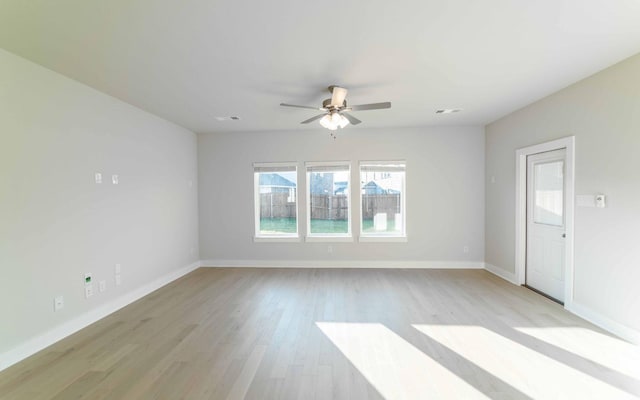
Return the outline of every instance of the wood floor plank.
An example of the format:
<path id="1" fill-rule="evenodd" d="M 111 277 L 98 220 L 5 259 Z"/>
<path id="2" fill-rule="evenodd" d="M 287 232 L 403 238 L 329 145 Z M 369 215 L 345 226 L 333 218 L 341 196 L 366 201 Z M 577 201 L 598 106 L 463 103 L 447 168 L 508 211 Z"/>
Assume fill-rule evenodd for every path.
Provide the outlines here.
<path id="1" fill-rule="evenodd" d="M 267 346 L 256 346 L 246 361 L 239 375 L 226 398 L 228 400 L 240 400 L 244 399 L 249 387 L 262 360 Z"/>
<path id="2" fill-rule="evenodd" d="M 514 286 L 486 272 L 473 270 L 297 269 L 201 268 L 0 373 L 0 400 L 93 399 L 408 399 L 465 397 L 478 399 L 591 398 L 623 399 L 640 397 L 640 350 L 565 311 L 561 306 L 524 288 Z"/>

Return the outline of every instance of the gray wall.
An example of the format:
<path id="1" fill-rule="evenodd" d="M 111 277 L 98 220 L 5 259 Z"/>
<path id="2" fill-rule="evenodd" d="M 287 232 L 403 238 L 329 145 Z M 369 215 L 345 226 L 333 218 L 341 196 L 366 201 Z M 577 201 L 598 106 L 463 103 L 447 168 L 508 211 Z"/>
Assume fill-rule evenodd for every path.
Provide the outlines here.
<path id="1" fill-rule="evenodd" d="M 325 129 L 285 133 L 279 132 L 204 134 L 198 136 L 200 215 L 200 246 L 202 259 L 275 261 L 282 260 L 338 260 L 361 261 L 373 260 L 436 261 L 484 261 L 484 133 L 481 127 L 450 127 L 407 129 L 385 129 L 371 130 L 349 127 L 340 132 L 337 140 L 330 139 Z M 297 161 L 301 169 L 304 161 L 359 160 L 407 160 L 407 243 L 333 243 L 333 253 L 328 253 L 328 243 L 253 243 L 254 226 L 253 162 Z M 299 201 L 305 201 L 305 191 L 300 180 Z M 359 215 L 359 205 L 354 204 L 353 217 Z M 463 245 L 469 245 L 469 253 L 463 253 Z M 357 179 L 357 171 L 352 171 L 352 180 Z M 360 225 L 354 224 L 354 232 L 358 231 Z M 304 220 L 300 231 L 305 232 Z"/>
<path id="2" fill-rule="evenodd" d="M 137 289 L 160 277 L 198 260 L 197 169 L 196 135 L 191 132 L 4 51 L 0 50 L 0 353 Z M 93 272 L 95 295 L 89 299 L 84 299 L 83 272 Z M 53 298 L 63 294 L 66 303 L 64 310 L 53 313 Z M 114 266 L 121 263 L 123 282 L 121 286 L 114 286 Z M 94 172 L 102 172 L 105 183 L 98 185 L 94 183 Z M 99 294 L 98 285 L 99 280 L 107 280 L 108 290 Z M 120 185 L 110 184 L 110 174 L 119 174 Z"/>
<path id="3" fill-rule="evenodd" d="M 514 272 L 515 194 L 515 149 L 571 135 L 576 136 L 576 195 L 602 193 L 607 194 L 608 206 L 604 209 L 576 207 L 575 215 L 575 302 L 628 327 L 640 331 L 640 298 L 637 287 L 640 277 L 640 254 L 638 250 L 640 217 L 640 54 L 620 63 L 486 126 L 486 262 L 510 272 Z M 489 182 L 492 175 L 496 177 L 496 184 Z"/>

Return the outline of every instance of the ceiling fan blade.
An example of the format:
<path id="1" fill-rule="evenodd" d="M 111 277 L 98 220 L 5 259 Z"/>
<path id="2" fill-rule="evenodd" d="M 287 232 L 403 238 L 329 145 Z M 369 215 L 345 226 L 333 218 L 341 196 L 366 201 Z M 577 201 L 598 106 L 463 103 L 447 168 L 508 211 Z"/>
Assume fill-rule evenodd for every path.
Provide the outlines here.
<path id="1" fill-rule="evenodd" d="M 331 105 L 338 107 L 341 107 L 344 103 L 348 90 L 344 88 L 336 86 L 332 86 L 331 89 L 332 92 Z"/>
<path id="2" fill-rule="evenodd" d="M 325 116 L 327 114 L 320 114 L 313 117 L 301 122 L 301 124 L 307 124 L 314 121 L 319 119 Z"/>
<path id="3" fill-rule="evenodd" d="M 283 103 L 280 103 L 280 106 L 290 107 L 307 109 L 318 110 L 324 110 L 324 108 L 320 108 L 316 107 L 299 105 L 295 105 Z"/>
<path id="4" fill-rule="evenodd" d="M 362 111 L 367 110 L 386 109 L 391 108 L 391 103 L 389 102 L 383 102 L 381 103 L 375 103 L 349 106 L 348 109 L 351 111 Z"/>
<path id="5" fill-rule="evenodd" d="M 355 125 L 359 124 L 363 121 L 361 121 L 353 116 L 345 112 L 342 112 L 341 115 L 342 115 L 349 120 L 350 124 Z"/>

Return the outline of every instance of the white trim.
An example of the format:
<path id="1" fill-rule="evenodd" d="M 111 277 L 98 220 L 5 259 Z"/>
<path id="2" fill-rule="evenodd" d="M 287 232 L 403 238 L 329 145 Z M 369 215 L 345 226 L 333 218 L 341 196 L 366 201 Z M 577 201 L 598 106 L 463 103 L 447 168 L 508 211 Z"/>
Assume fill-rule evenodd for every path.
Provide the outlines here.
<path id="1" fill-rule="evenodd" d="M 255 237 L 254 235 L 253 241 L 256 243 L 288 243 L 301 242 L 301 238 L 298 236 L 289 236 L 281 235 L 283 236 L 274 235 L 272 236 L 261 236 Z"/>
<path id="2" fill-rule="evenodd" d="M 200 267 L 200 261 L 169 273 L 147 284 L 108 302 L 96 308 L 89 311 L 22 343 L 10 350 L 0 354 L 0 371 L 30 356 L 68 336 L 88 326 L 160 288 Z"/>
<path id="3" fill-rule="evenodd" d="M 396 166 L 403 165 L 405 172 L 406 170 L 406 160 L 361 160 L 358 162 L 359 166 L 359 168 L 362 164 L 369 165 L 392 166 Z"/>
<path id="4" fill-rule="evenodd" d="M 395 261 L 387 261 L 373 260 L 369 261 L 341 260 L 225 260 L 211 259 L 201 261 L 201 267 L 233 267 L 288 268 L 366 268 L 375 269 L 379 268 L 390 269 L 484 269 L 484 262 L 476 261 L 409 261 L 405 260 Z"/>
<path id="5" fill-rule="evenodd" d="M 525 284 L 526 248 L 526 208 L 527 156 L 530 155 L 564 148 L 566 149 L 565 204 L 566 251 L 565 256 L 565 306 L 573 301 L 574 281 L 574 213 L 575 201 L 574 197 L 575 185 L 575 136 L 571 136 L 523 148 L 516 150 L 516 203 L 515 260 L 516 270 L 515 277 L 517 284 Z"/>
<path id="6" fill-rule="evenodd" d="M 565 309 L 566 309 L 579 317 L 584 319 L 610 332 L 627 341 L 640 346 L 640 332 L 619 323 L 583 305 L 577 303 L 574 301 L 565 303 Z"/>
<path id="7" fill-rule="evenodd" d="M 294 166 L 297 168 L 298 164 L 299 163 L 295 161 L 292 161 L 288 162 L 255 162 L 251 165 L 255 168 L 266 167 L 272 167 L 276 168 L 281 167 L 289 167 Z"/>
<path id="8" fill-rule="evenodd" d="M 485 262 L 484 266 L 485 270 L 515 285 L 520 286 L 516 278 L 516 273 L 507 271 L 501 268 Z"/>
<path id="9" fill-rule="evenodd" d="M 354 242 L 353 236 L 349 235 L 334 235 L 315 234 L 311 235 L 307 235 L 305 238 L 305 242 Z"/>
<path id="10" fill-rule="evenodd" d="M 351 167 L 351 161 L 347 160 L 338 160 L 334 161 L 305 161 L 304 163 L 305 171 L 308 167 L 323 166 L 347 166 Z"/>
<path id="11" fill-rule="evenodd" d="M 407 236 L 396 236 L 374 235 L 367 235 L 369 236 L 360 235 L 358 239 L 359 242 L 364 242 L 387 243 L 407 243 L 408 241 Z"/>

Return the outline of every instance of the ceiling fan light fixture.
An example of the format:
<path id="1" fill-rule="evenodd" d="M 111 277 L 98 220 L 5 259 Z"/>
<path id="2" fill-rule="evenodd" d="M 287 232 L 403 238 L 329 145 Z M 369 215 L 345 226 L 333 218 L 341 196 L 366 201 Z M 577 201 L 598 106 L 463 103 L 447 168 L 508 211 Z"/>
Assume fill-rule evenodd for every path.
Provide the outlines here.
<path id="1" fill-rule="evenodd" d="M 339 124 L 340 128 L 344 128 L 345 127 L 349 124 L 349 120 L 345 117 L 342 115 L 340 115 L 340 120 Z"/>
<path id="2" fill-rule="evenodd" d="M 331 121 L 333 125 L 338 126 L 341 122 L 341 115 L 337 112 L 332 112 L 331 115 Z"/>
<path id="3" fill-rule="evenodd" d="M 323 127 L 331 130 L 332 127 L 334 127 L 333 122 L 332 124 L 331 116 L 328 114 L 321 118 L 319 122 Z"/>
<path id="4" fill-rule="evenodd" d="M 328 129 L 333 131 L 339 128 L 343 128 L 350 122 L 346 118 L 337 112 L 333 112 L 326 115 L 321 118 L 319 122 L 324 128 Z"/>

